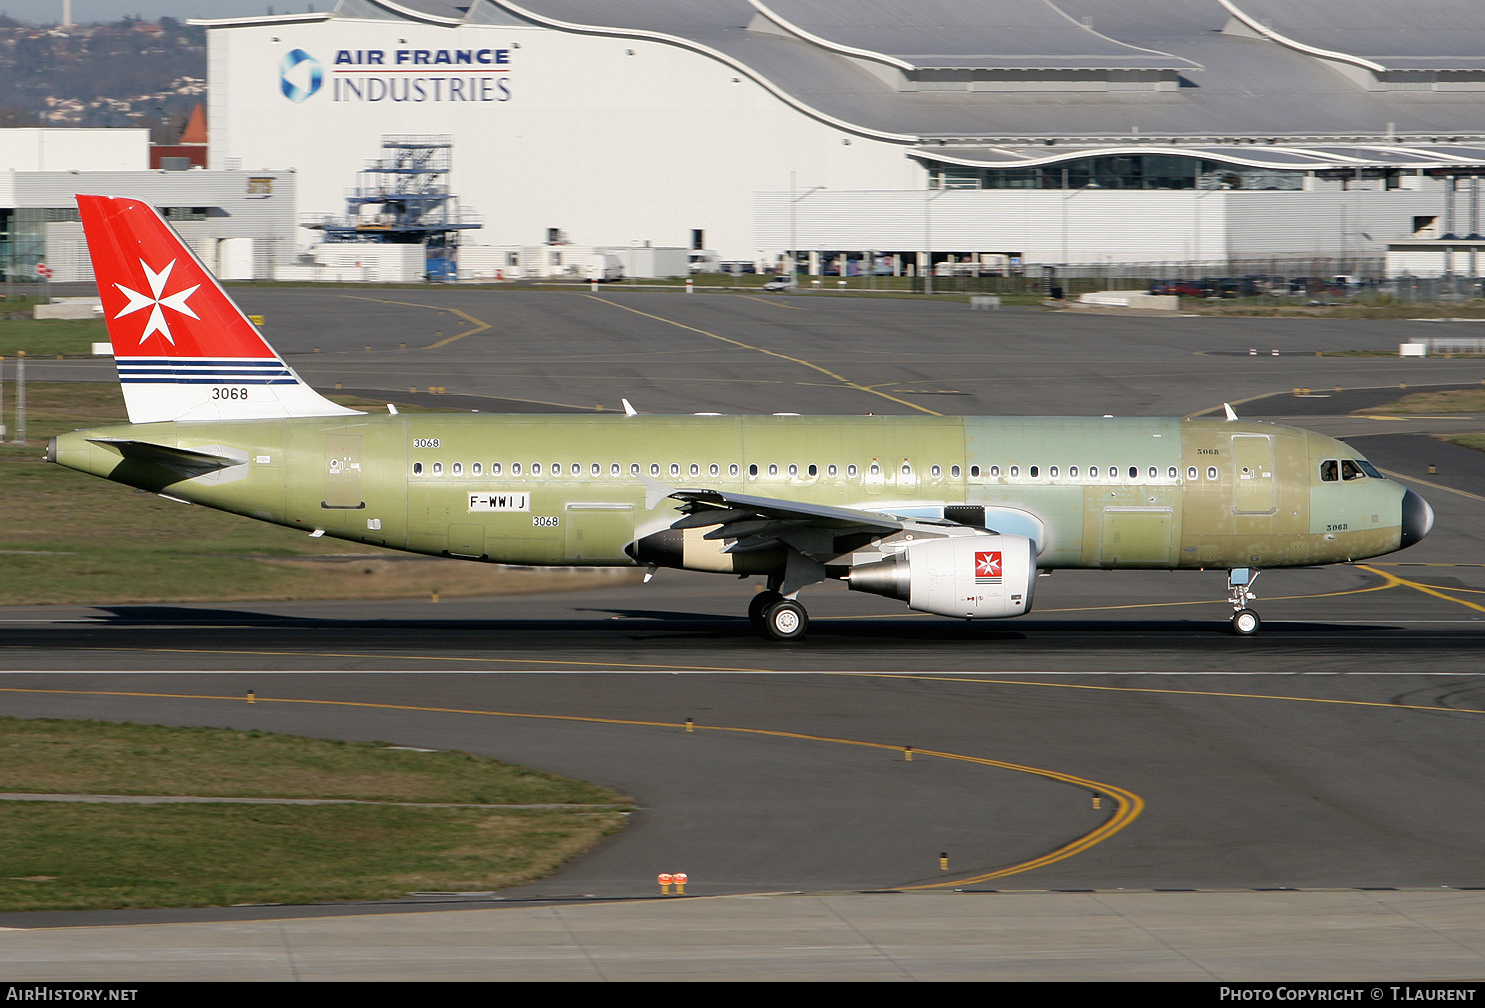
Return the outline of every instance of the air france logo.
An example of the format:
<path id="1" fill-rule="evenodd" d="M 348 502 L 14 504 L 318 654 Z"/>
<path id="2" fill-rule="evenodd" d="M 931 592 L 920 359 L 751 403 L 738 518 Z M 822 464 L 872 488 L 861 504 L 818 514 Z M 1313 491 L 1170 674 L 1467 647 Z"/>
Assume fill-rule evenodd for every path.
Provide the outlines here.
<path id="1" fill-rule="evenodd" d="M 284 55 L 280 63 L 280 88 L 285 97 L 296 103 L 302 103 L 317 92 L 321 88 L 324 78 L 324 71 L 321 63 L 302 49 L 295 48 Z"/>

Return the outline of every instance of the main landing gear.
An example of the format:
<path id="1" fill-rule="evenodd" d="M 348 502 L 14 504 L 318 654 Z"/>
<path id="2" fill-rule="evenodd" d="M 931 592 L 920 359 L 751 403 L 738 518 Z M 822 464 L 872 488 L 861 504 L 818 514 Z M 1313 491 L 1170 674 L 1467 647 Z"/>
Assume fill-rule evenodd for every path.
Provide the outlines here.
<path id="1" fill-rule="evenodd" d="M 1262 623 L 1257 613 L 1247 606 L 1254 598 L 1251 588 L 1252 584 L 1261 572 L 1251 568 L 1238 568 L 1230 570 L 1229 585 L 1229 601 L 1233 607 L 1234 613 L 1231 622 L 1232 631 L 1239 636 L 1249 636 L 1257 633 Z"/>
<path id="2" fill-rule="evenodd" d="M 790 641 L 803 637 L 808 625 L 808 613 L 800 603 L 773 590 L 765 590 L 757 593 L 750 601 L 748 615 L 750 623 L 761 636 L 777 641 Z"/>

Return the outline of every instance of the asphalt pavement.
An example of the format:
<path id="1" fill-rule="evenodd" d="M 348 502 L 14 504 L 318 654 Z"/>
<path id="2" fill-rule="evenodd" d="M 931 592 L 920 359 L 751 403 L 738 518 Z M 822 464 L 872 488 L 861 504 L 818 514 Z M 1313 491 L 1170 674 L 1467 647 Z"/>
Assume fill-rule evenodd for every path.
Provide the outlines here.
<path id="1" fill-rule="evenodd" d="M 248 727 L 486 753 L 601 782 L 637 796 L 629 829 L 546 880 L 517 890 L 370 905 L 8 915 L 0 968 L 8 979 L 156 978 L 947 979 L 953 978 L 1356 979 L 1479 977 L 1485 969 L 1480 920 L 1482 645 L 1485 640 L 1485 456 L 1435 440 L 1435 432 L 1485 427 L 1470 417 L 1377 420 L 1351 415 L 1418 388 L 1479 385 L 1480 361 L 1317 355 L 1317 351 L 1387 351 L 1418 333 L 1476 332 L 1468 323 L 1125 317 L 1018 309 L 973 313 L 962 303 L 639 292 L 612 286 L 592 292 L 240 288 L 233 293 L 309 381 L 462 410 L 616 410 L 621 396 L 648 412 L 736 412 L 1193 415 L 1233 402 L 1245 417 L 1288 419 L 1346 438 L 1433 503 L 1439 524 L 1418 547 L 1367 564 L 1264 573 L 1256 586 L 1265 627 L 1251 640 L 1227 634 L 1224 572 L 1058 572 L 1038 582 L 1036 611 L 1019 620 L 971 625 L 913 613 L 885 600 L 829 588 L 809 590 L 810 635 L 782 647 L 757 641 L 743 618 L 751 583 L 672 571 L 624 589 L 491 599 L 338 603 L 47 607 L 0 610 L 0 713 Z M 35 361 L 37 379 L 112 378 L 106 361 Z M 684 901 L 658 901 L 654 876 L 682 869 L 694 879 Z"/>

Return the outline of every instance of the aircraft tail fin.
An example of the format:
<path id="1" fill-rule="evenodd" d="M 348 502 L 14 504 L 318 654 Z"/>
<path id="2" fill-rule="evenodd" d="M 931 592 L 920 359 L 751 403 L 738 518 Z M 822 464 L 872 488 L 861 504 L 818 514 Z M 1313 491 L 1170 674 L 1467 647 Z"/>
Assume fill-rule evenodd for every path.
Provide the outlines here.
<path id="1" fill-rule="evenodd" d="M 78 194 L 77 200 L 131 423 L 183 420 L 269 419 L 354 414 L 359 412 L 328 401 L 303 381 L 272 348 L 172 227 L 151 206 L 134 199 Z"/>

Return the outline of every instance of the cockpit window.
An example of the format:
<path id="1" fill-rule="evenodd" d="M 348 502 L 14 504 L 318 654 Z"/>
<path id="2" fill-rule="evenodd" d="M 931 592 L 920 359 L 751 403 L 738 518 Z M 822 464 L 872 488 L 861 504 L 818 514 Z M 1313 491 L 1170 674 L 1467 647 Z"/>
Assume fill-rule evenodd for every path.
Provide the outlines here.
<path id="1" fill-rule="evenodd" d="M 1356 460 L 1349 459 L 1345 459 L 1341 461 L 1341 467 L 1342 479 L 1348 481 L 1363 478 L 1368 475 L 1361 469 Z"/>
<path id="2" fill-rule="evenodd" d="M 1335 459 L 1328 459 L 1320 462 L 1320 480 L 1326 482 L 1333 482 L 1339 480 L 1339 462 Z"/>
<path id="3" fill-rule="evenodd" d="M 1380 479 L 1384 478 L 1380 472 L 1369 461 L 1362 459 L 1358 459 L 1354 461 L 1368 477 Z"/>

